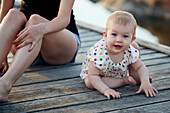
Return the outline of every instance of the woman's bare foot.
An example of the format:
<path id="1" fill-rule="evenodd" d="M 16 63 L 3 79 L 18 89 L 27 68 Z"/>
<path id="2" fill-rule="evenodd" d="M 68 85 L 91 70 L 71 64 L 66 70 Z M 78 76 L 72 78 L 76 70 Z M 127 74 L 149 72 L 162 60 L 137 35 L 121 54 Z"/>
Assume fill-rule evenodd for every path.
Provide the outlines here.
<path id="1" fill-rule="evenodd" d="M 0 80 L 0 102 L 7 102 L 8 100 L 8 95 L 10 91 L 11 88 L 8 88 L 8 87 L 4 82 Z"/>
<path id="2" fill-rule="evenodd" d="M 130 76 L 122 78 L 123 80 L 124 85 L 125 84 L 136 85 L 137 83 L 133 77 Z"/>

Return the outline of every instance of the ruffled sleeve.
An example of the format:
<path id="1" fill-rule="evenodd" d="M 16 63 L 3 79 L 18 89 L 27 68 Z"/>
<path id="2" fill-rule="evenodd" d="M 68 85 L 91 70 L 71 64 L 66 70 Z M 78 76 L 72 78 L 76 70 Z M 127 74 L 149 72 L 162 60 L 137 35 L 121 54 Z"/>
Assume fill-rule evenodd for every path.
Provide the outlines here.
<path id="1" fill-rule="evenodd" d="M 107 63 L 107 59 L 108 61 L 107 56 L 107 51 L 106 44 L 104 39 L 103 39 L 98 42 L 92 47 L 88 50 L 86 54 L 86 59 L 84 63 L 83 61 L 82 67 L 82 71 L 80 75 L 83 80 L 88 74 L 88 68 L 91 62 L 98 68 L 101 70 L 105 69 L 108 64 Z"/>
<path id="2" fill-rule="evenodd" d="M 131 45 L 130 45 L 128 50 L 129 54 L 129 61 L 130 65 L 131 63 L 135 63 L 139 58 L 139 51 Z"/>

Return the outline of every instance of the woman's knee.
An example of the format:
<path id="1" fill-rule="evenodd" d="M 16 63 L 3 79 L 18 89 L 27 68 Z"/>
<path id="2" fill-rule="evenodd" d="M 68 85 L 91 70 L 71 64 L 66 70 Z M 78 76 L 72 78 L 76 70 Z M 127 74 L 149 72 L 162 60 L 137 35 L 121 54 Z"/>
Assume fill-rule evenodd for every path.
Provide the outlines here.
<path id="1" fill-rule="evenodd" d="M 46 21 L 45 18 L 44 18 L 37 14 L 32 14 L 34 15 L 31 15 L 28 21 L 29 24 L 33 25 L 45 22 Z"/>
<path id="2" fill-rule="evenodd" d="M 13 22 L 13 21 L 17 22 L 15 21 L 23 22 L 27 22 L 25 21 L 27 20 L 24 14 L 20 11 L 17 9 L 13 8 L 9 10 L 6 17 L 5 18 L 9 21 Z M 19 23 L 17 23 L 17 24 L 18 24 Z"/>

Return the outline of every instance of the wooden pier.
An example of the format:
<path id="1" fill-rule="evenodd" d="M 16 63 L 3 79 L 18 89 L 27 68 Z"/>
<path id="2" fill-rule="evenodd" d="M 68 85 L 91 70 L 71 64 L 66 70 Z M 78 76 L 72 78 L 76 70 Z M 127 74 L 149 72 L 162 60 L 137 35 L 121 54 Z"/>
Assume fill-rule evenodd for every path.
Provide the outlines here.
<path id="1" fill-rule="evenodd" d="M 152 98 L 147 98 L 144 93 L 138 94 L 134 93 L 138 90 L 139 86 L 132 86 L 130 85 L 115 89 L 123 94 L 120 99 L 113 99 L 109 100 L 103 95 L 97 91 L 93 90 L 87 89 L 79 75 L 81 71 L 81 64 L 84 60 L 86 51 L 95 43 L 102 38 L 102 29 L 98 29 L 97 27 L 89 25 L 79 22 L 78 27 L 81 38 L 82 44 L 75 63 L 59 66 L 38 66 L 30 67 L 23 75 L 14 85 L 9 95 L 9 102 L 5 103 L 0 103 L 0 113 L 40 112 L 49 113 L 61 113 L 59 112 L 68 113 L 92 113 L 96 112 L 129 113 L 166 113 L 170 112 L 170 52 L 170 48 L 162 45 L 157 44 L 147 43 L 145 41 L 137 40 L 137 42 L 140 46 L 141 52 L 141 58 L 149 70 L 149 74 L 153 77 L 153 85 L 159 92 L 156 97 Z M 9 55 L 9 60 L 13 59 Z"/>

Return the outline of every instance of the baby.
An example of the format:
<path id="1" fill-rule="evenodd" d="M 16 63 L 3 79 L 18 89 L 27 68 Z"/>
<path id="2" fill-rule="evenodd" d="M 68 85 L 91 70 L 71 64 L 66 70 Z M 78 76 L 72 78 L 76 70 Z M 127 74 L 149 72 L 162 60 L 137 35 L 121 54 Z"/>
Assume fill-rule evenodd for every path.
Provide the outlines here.
<path id="1" fill-rule="evenodd" d="M 142 91 L 144 91 L 147 97 L 152 97 L 156 96 L 155 92 L 158 93 L 158 92 L 151 84 L 152 80 L 151 76 L 149 79 L 148 71 L 146 67 L 140 58 L 139 47 L 136 42 L 132 42 L 136 39 L 135 37 L 135 33 L 137 24 L 135 19 L 132 14 L 129 13 L 124 11 L 116 11 L 110 15 L 107 21 L 106 28 L 106 29 L 103 33 L 104 38 L 97 42 L 94 46 L 90 48 L 86 54 L 86 58 L 82 65 L 82 70 L 80 75 L 83 80 L 84 78 L 85 84 L 87 87 L 92 89 L 96 89 L 106 96 L 109 100 L 111 97 L 116 98 L 120 98 L 121 93 L 114 90 L 111 88 L 115 88 L 128 84 L 135 85 L 140 83 L 140 87 L 138 91 L 136 92 L 137 94 L 141 92 Z"/>

